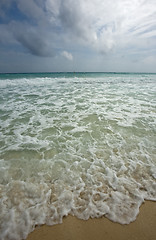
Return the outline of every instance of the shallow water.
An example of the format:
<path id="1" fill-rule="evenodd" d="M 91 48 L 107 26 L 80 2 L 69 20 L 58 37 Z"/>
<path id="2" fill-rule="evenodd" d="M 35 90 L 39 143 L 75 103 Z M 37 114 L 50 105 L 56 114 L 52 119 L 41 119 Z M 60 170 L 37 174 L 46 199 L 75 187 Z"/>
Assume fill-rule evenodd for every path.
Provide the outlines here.
<path id="1" fill-rule="evenodd" d="M 156 200 L 156 83 L 156 74 L 99 74 L 81 73 L 77 74 L 63 73 L 53 74 L 22 74 L 0 75 L 0 181 L 0 227 L 0 239 L 19 239 L 26 238 L 29 232 L 33 230 L 35 226 L 46 223 L 51 225 L 61 222 L 63 216 L 71 214 L 83 219 L 105 216 L 114 221 L 123 224 L 127 224 L 135 220 L 141 204 L 145 199 Z"/>

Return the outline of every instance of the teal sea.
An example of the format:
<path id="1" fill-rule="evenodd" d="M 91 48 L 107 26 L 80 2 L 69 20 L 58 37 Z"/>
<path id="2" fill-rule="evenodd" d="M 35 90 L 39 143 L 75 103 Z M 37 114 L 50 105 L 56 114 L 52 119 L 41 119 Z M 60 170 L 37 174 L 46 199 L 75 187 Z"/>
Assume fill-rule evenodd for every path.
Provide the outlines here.
<path id="1" fill-rule="evenodd" d="M 62 222 L 63 217 L 69 214 L 85 220 L 104 216 L 115 222 L 127 224 L 135 220 L 139 212 L 139 208 L 146 199 L 156 201 L 156 74 L 130 73 L 28 73 L 24 74 L 0 74 L 0 240 L 16 240 L 25 239 L 35 226 L 44 224 L 53 225 Z"/>

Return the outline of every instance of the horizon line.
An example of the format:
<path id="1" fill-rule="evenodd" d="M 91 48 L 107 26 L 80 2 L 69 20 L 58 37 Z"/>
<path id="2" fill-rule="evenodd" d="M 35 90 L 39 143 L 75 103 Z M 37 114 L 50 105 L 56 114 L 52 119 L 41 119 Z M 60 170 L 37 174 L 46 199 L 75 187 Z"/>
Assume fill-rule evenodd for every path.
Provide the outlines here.
<path id="1" fill-rule="evenodd" d="M 61 73 L 60 74 L 64 73 L 69 74 L 67 73 L 72 74 L 76 74 L 83 73 L 85 74 L 92 73 L 90 74 L 95 73 L 104 73 L 119 74 L 156 74 L 156 72 L 141 72 L 125 71 L 54 71 L 50 72 L 52 71 L 39 72 L 33 71 L 35 72 L 0 72 L 0 74 L 54 74 L 59 73 L 57 74 Z"/>

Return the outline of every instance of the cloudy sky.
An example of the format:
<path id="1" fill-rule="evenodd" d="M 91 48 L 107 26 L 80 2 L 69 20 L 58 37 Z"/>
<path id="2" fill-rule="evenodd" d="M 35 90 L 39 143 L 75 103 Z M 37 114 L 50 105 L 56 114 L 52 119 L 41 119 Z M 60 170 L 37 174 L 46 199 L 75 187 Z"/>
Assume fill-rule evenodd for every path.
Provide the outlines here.
<path id="1" fill-rule="evenodd" d="M 147 72 L 156 72 L 156 0 L 0 0 L 0 72 L 14 72 L 71 71 L 114 71 Z"/>

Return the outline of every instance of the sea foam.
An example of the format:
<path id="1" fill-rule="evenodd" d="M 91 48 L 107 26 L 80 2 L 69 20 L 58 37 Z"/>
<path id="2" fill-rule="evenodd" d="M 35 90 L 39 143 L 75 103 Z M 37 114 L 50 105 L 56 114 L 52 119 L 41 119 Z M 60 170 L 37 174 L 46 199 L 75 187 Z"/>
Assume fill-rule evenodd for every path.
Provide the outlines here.
<path id="1" fill-rule="evenodd" d="M 55 78 L 45 77 L 0 80 L 0 96 L 1 100 L 0 107 L 0 194 L 0 238 L 4 240 L 25 239 L 35 226 L 44 224 L 53 225 L 62 222 L 62 217 L 70 214 L 85 220 L 90 218 L 105 216 L 113 221 L 123 224 L 128 224 L 136 219 L 141 204 L 146 200 L 156 200 L 156 150 L 155 146 L 156 138 L 155 130 L 156 124 L 155 119 L 156 99 L 155 92 L 156 88 L 155 75 L 119 75 L 107 74 L 97 77 L 62 77 Z"/>

